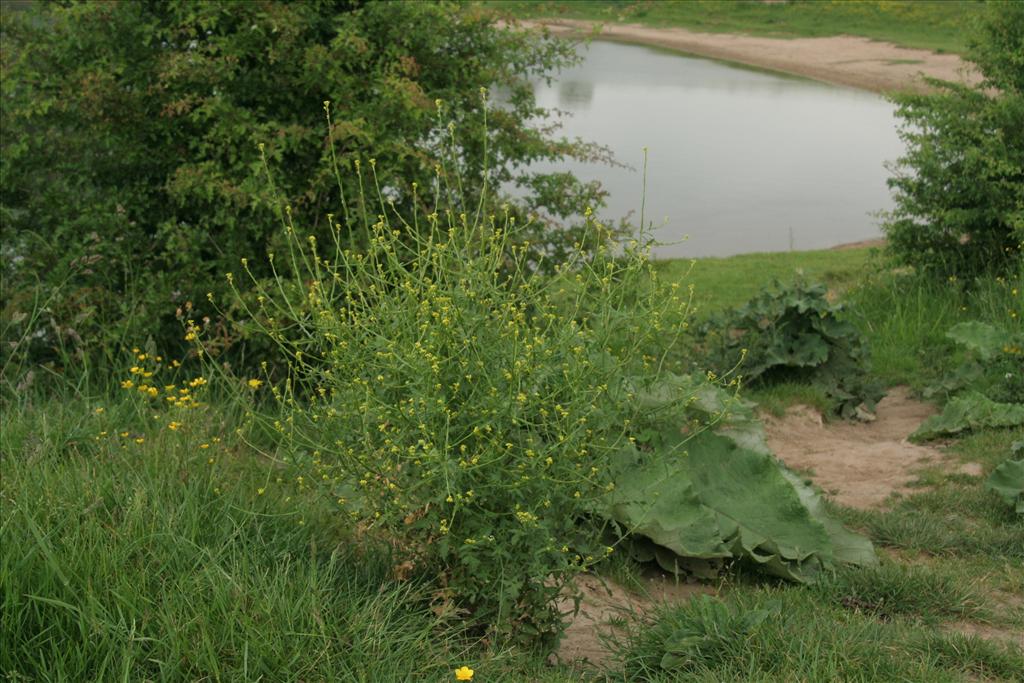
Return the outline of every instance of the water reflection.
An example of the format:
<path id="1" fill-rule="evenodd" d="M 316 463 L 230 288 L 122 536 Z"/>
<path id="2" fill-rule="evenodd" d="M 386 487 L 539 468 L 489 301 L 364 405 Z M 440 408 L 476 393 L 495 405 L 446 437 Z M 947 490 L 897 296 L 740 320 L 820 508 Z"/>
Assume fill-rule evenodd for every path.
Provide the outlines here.
<path id="1" fill-rule="evenodd" d="M 559 104 L 561 108 L 587 109 L 593 100 L 594 90 L 594 83 L 586 81 L 575 81 L 563 80 L 557 84 Z"/>
<path id="2" fill-rule="evenodd" d="M 568 111 L 564 133 L 608 145 L 629 169 L 573 163 L 567 166 L 584 180 L 599 179 L 610 192 L 608 217 L 619 217 L 639 208 L 642 192 L 643 147 L 649 147 L 646 218 L 659 226 L 658 237 L 667 242 L 690 236 L 686 243 L 661 248 L 658 256 L 726 255 L 745 252 L 819 248 L 879 235 L 873 213 L 891 207 L 883 163 L 900 155 L 903 148 L 895 130 L 892 105 L 874 94 L 737 67 L 648 48 L 597 41 L 588 47 L 583 64 L 562 74 L 552 85 L 537 84 L 538 103 Z"/>

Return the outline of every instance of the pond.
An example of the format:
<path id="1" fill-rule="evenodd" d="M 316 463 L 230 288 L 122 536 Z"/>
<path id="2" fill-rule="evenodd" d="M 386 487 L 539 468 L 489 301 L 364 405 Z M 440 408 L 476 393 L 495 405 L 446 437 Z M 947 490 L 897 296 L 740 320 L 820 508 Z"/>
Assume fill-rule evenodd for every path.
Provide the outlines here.
<path id="1" fill-rule="evenodd" d="M 814 249 L 879 237 L 877 211 L 891 209 L 885 162 L 901 156 L 904 147 L 897 135 L 893 106 L 879 95 L 645 47 L 597 41 L 582 49 L 584 62 L 560 74 L 550 85 L 535 85 L 539 105 L 564 111 L 563 134 L 606 145 L 627 168 L 572 162 L 568 168 L 585 180 L 599 179 L 610 195 L 602 217 L 617 218 L 629 214 L 638 223 L 642 198 L 646 197 L 644 219 L 661 242 L 685 242 L 658 247 L 657 257 L 724 256 L 746 252 Z M 642 177 L 644 147 L 648 148 L 646 196 Z"/>

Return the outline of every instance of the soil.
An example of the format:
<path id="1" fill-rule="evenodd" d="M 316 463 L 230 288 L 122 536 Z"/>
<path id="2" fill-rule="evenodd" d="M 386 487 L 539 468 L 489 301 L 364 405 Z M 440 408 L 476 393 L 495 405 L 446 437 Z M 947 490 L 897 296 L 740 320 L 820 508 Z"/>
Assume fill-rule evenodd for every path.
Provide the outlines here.
<path id="1" fill-rule="evenodd" d="M 807 475 L 841 505 L 862 509 L 883 506 L 893 495 L 906 492 L 922 467 L 946 460 L 945 456 L 933 448 L 909 443 L 906 438 L 936 409 L 911 397 L 907 387 L 896 387 L 879 403 L 874 421 L 825 423 L 819 411 L 806 406 L 794 406 L 782 418 L 764 417 L 769 446 L 786 465 Z M 646 576 L 641 590 L 633 591 L 589 574 L 576 579 L 582 597 L 578 613 L 572 617 L 555 659 L 563 663 L 586 661 L 599 667 L 609 660 L 608 640 L 624 636 L 621 624 L 634 623 L 662 604 L 681 604 L 700 594 L 714 594 L 716 590 L 708 585 L 680 582 L 659 573 Z M 942 631 L 1024 646 L 1024 630 L 970 621 L 959 621 L 942 625 Z M 923 555 L 909 556 L 895 549 L 880 548 L 898 562 L 912 564 L 928 561 Z M 956 472 L 969 476 L 982 476 L 982 465 L 972 462 L 957 466 Z M 1011 611 L 1019 610 L 1019 596 L 1004 595 L 998 601 Z M 573 602 L 567 598 L 560 606 L 563 612 L 572 612 Z"/>
<path id="2" fill-rule="evenodd" d="M 645 577 L 642 591 L 630 591 L 615 583 L 590 575 L 582 575 L 575 582 L 582 595 L 578 613 L 572 618 L 559 647 L 556 657 L 561 662 L 578 662 L 584 660 L 599 667 L 608 660 L 610 653 L 606 643 L 607 639 L 623 635 L 616 623 L 634 622 L 662 604 L 677 604 L 685 602 L 700 594 L 715 593 L 710 586 L 676 581 L 669 577 L 654 575 Z M 567 599 L 559 606 L 563 612 L 570 612 L 573 607 L 572 601 Z"/>
<path id="3" fill-rule="evenodd" d="M 913 399 L 906 387 L 896 387 L 879 403 L 875 420 L 870 422 L 840 422 L 825 424 L 819 412 L 806 406 L 794 406 L 781 418 L 765 417 L 769 447 L 791 468 L 807 475 L 837 502 L 850 507 L 863 509 L 881 506 L 892 494 L 904 492 L 917 477 L 915 473 L 925 465 L 940 461 L 945 457 L 933 448 L 911 443 L 906 439 L 925 419 L 935 412 L 933 407 Z"/>
<path id="4" fill-rule="evenodd" d="M 989 624 L 967 621 L 961 621 L 944 624 L 941 628 L 946 633 L 977 637 L 982 639 L 1011 644 L 1024 649 L 1024 630 L 997 626 Z"/>
<path id="5" fill-rule="evenodd" d="M 634 24 L 604 24 L 578 20 L 559 19 L 519 22 L 525 28 L 545 26 L 554 34 L 577 35 L 599 35 L 604 39 L 664 47 L 702 56 L 725 60 L 811 78 L 816 80 L 855 87 L 877 92 L 889 92 L 898 90 L 927 91 L 929 87 L 920 76 L 972 84 L 980 81 L 980 75 L 958 55 L 936 53 L 926 50 L 902 47 L 889 43 L 851 36 L 782 39 L 733 34 L 696 32 L 680 28 L 655 28 Z"/>

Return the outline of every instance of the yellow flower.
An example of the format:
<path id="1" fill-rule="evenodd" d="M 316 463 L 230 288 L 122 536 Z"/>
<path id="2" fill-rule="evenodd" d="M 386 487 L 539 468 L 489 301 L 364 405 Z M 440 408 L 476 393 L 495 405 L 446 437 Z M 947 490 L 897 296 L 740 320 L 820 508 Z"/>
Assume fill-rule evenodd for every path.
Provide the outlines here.
<path id="1" fill-rule="evenodd" d="M 143 437 L 139 437 L 135 439 L 135 443 L 137 444 L 141 444 L 144 443 L 145 439 Z"/>
<path id="2" fill-rule="evenodd" d="M 466 666 L 462 666 L 454 671 L 456 680 L 461 681 L 468 681 L 472 680 L 474 674 L 474 670 Z"/>
<path id="3" fill-rule="evenodd" d="M 258 389 L 262 385 L 263 381 L 259 379 L 249 379 L 247 383 L 251 389 Z"/>
<path id="4" fill-rule="evenodd" d="M 190 331 L 185 335 L 184 340 L 190 342 L 196 340 L 197 336 L 195 332 L 194 331 Z"/>
<path id="5" fill-rule="evenodd" d="M 175 431 L 179 429 L 182 425 L 182 423 L 174 421 L 172 421 L 167 425 L 169 430 Z"/>
<path id="6" fill-rule="evenodd" d="M 97 407 L 94 412 L 96 413 L 94 414 L 101 414 L 103 413 L 105 409 L 102 407 Z"/>
<path id="7" fill-rule="evenodd" d="M 154 387 L 149 387 L 147 390 L 148 395 L 151 397 L 155 397 L 159 394 L 158 390 Z"/>

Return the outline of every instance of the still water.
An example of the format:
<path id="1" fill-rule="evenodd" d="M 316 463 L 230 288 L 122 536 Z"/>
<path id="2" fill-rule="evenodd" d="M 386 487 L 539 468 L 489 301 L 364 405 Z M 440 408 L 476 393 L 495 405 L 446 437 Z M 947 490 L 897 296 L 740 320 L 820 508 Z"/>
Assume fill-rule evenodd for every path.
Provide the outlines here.
<path id="1" fill-rule="evenodd" d="M 611 194 L 603 216 L 614 219 L 631 213 L 635 223 L 639 220 L 643 186 L 643 147 L 648 147 L 645 222 L 654 225 L 658 241 L 673 242 L 689 236 L 685 242 L 657 248 L 658 257 L 723 256 L 747 252 L 821 248 L 880 236 L 876 212 L 892 208 L 884 163 L 901 155 L 904 148 L 896 133 L 893 106 L 878 95 L 644 47 L 597 41 L 582 49 L 585 61 L 561 74 L 551 85 L 535 86 L 539 105 L 564 111 L 563 134 L 606 145 L 626 168 L 571 162 L 568 167 L 583 180 L 598 179 Z"/>

